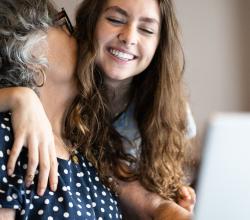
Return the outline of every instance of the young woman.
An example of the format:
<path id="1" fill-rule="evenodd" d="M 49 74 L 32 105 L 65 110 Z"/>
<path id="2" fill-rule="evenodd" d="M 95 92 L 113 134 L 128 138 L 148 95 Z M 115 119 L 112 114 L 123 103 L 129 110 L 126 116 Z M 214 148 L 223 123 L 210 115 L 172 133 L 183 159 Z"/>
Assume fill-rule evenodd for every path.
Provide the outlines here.
<path id="1" fill-rule="evenodd" d="M 83 94 L 88 102 L 89 113 L 97 117 L 105 111 L 104 121 L 110 126 L 108 130 L 103 130 L 107 136 L 103 138 L 110 147 L 104 148 L 97 145 L 84 150 L 87 157 L 97 168 L 102 178 L 108 181 L 111 169 L 115 177 L 125 180 L 136 179 L 148 190 L 156 193 L 169 200 L 177 200 L 177 192 L 182 184 L 183 177 L 182 168 L 183 157 L 187 140 L 187 125 L 186 102 L 182 90 L 182 55 L 178 37 L 178 27 L 171 1 L 163 0 L 131 1 L 126 0 L 112 1 L 85 0 L 80 7 L 77 18 L 77 32 L 76 36 L 80 47 L 78 54 L 78 77 L 85 80 L 86 84 Z M 14 146 L 14 153 L 10 165 L 14 161 L 29 132 L 16 132 L 20 136 Z M 93 135 L 94 130 L 99 132 L 102 128 L 92 126 L 89 134 Z M 27 141 L 27 145 L 33 150 L 38 144 L 33 144 Z M 27 176 L 31 176 L 35 166 L 31 166 Z M 98 102 L 96 97 L 100 97 L 104 104 Z M 91 121 L 86 118 L 87 124 L 91 125 Z M 37 127 L 36 122 L 30 126 Z M 47 128 L 47 123 L 41 126 Z M 32 133 L 31 137 L 37 136 Z"/>

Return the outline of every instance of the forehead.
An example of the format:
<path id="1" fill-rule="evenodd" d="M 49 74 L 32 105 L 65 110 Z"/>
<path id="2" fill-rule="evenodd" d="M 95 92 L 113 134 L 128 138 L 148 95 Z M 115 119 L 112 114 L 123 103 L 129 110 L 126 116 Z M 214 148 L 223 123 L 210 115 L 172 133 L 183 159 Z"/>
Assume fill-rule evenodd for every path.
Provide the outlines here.
<path id="1" fill-rule="evenodd" d="M 104 8 L 104 10 L 113 11 L 111 10 L 117 11 L 114 9 L 118 7 L 124 10 L 128 16 L 139 17 L 147 17 L 157 19 L 160 23 L 160 10 L 159 5 L 157 0 L 107 0 L 107 2 Z"/>

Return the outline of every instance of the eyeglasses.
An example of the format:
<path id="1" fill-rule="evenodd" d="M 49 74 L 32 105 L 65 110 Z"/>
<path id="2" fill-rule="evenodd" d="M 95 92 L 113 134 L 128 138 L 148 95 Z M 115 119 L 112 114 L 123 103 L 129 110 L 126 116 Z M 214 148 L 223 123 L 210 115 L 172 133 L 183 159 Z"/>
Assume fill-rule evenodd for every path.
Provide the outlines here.
<path id="1" fill-rule="evenodd" d="M 57 23 L 59 23 L 57 24 L 61 26 L 65 25 L 70 34 L 73 34 L 74 33 L 74 29 L 71 22 L 70 21 L 70 20 L 64 8 L 62 8 L 62 10 L 57 14 L 55 19 L 53 20 Z"/>

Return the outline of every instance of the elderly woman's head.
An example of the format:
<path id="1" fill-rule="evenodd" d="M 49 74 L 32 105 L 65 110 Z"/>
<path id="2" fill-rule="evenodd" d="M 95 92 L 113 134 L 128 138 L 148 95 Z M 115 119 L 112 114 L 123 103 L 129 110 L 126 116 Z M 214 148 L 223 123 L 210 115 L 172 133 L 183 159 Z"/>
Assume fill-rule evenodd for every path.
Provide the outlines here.
<path id="1" fill-rule="evenodd" d="M 0 78 L 0 83 L 1 87 L 14 86 L 27 86 L 33 88 L 43 85 L 45 76 L 44 70 L 47 71 L 54 67 L 58 67 L 60 71 L 60 66 L 57 61 L 62 55 L 66 53 L 67 46 L 74 47 L 74 52 L 76 47 L 75 43 L 71 40 L 71 36 L 67 35 L 63 29 L 58 27 L 58 23 L 56 19 L 58 12 L 49 0 L 0 0 L 0 52 L 1 58 L 0 67 L 1 71 Z M 73 54 L 69 51 L 68 52 L 67 60 L 72 61 Z M 69 67 L 74 70 L 75 63 L 70 62 Z M 57 44 L 62 43 L 61 47 Z"/>

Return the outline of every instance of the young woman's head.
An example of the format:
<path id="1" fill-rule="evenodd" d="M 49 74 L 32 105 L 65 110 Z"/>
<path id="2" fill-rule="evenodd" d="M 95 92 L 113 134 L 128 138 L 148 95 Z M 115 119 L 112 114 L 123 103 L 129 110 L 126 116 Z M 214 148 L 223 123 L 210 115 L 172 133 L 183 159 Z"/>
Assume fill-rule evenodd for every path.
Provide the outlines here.
<path id="1" fill-rule="evenodd" d="M 184 61 L 178 34 L 178 25 L 171 0 L 84 0 L 77 13 L 76 22 L 76 36 L 80 47 L 78 73 L 79 77 L 84 77 L 88 83 L 87 91 L 90 95 L 96 93 L 103 97 L 102 83 L 103 79 L 116 82 L 132 78 L 132 100 L 135 106 L 135 117 L 142 137 L 141 154 L 138 173 L 134 170 L 133 175 L 138 177 L 148 189 L 158 193 L 167 198 L 174 198 L 177 190 L 181 183 L 182 175 L 182 164 L 186 140 L 185 136 L 186 130 L 186 107 L 182 84 L 182 76 Z M 122 155 L 122 146 L 114 145 L 105 154 L 109 154 L 107 164 L 115 164 L 114 169 L 119 169 L 119 162 L 113 158 L 118 158 Z M 94 87 L 89 86 L 94 82 Z M 111 139 L 115 137 L 111 135 Z"/>

